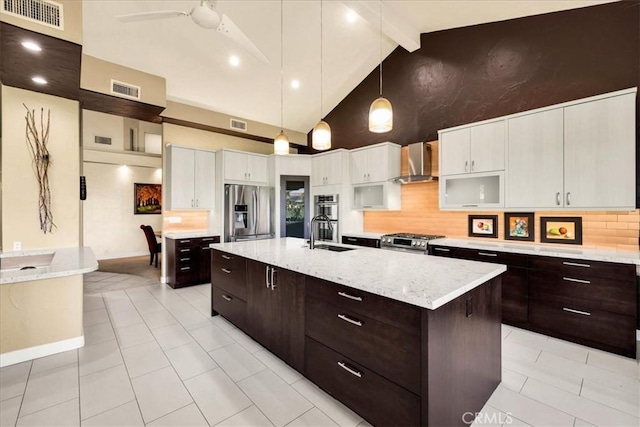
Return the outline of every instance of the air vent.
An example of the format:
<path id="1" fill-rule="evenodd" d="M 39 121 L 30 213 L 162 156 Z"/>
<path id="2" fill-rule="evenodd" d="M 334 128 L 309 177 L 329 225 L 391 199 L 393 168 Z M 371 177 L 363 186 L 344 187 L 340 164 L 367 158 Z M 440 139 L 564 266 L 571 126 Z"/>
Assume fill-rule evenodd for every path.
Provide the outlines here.
<path id="1" fill-rule="evenodd" d="M 230 125 L 231 129 L 237 130 L 239 131 L 246 132 L 247 130 L 247 122 L 235 119 L 230 119 Z"/>
<path id="2" fill-rule="evenodd" d="M 112 139 L 110 137 L 98 136 L 97 135 L 94 137 L 94 141 L 96 144 L 111 145 L 112 141 L 111 143 Z"/>
<path id="3" fill-rule="evenodd" d="M 55 2 L 43 0 L 2 0 L 2 11 L 10 15 L 13 15 L 29 21 L 35 22 L 47 26 L 62 30 L 64 29 L 63 12 L 63 8 L 61 4 Z"/>
<path id="4" fill-rule="evenodd" d="M 117 94 L 128 98 L 140 100 L 140 92 L 141 88 L 137 86 L 122 82 L 117 81 L 112 79 L 111 82 L 111 93 Z"/>

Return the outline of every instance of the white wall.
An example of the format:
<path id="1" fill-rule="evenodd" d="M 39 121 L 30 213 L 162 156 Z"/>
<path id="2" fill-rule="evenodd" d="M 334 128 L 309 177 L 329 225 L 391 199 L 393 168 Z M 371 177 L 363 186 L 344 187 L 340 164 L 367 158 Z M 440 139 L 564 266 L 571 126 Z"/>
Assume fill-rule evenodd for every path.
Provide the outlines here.
<path id="1" fill-rule="evenodd" d="M 98 259 L 116 258 L 148 254 L 148 246 L 142 230 L 138 227 L 142 224 L 150 225 L 156 230 L 160 230 L 162 226 L 162 215 L 134 215 L 134 183 L 155 183 L 160 184 L 162 180 L 161 170 L 153 168 L 84 162 L 84 174 L 87 180 L 87 199 L 83 203 L 83 223 L 84 245 L 91 247 Z"/>
<path id="2" fill-rule="evenodd" d="M 82 110 L 83 118 L 83 146 L 85 149 L 104 150 L 111 150 L 120 151 L 124 150 L 123 129 L 124 118 L 122 117 L 103 113 L 87 110 Z M 95 136 L 107 137 L 111 138 L 111 145 L 99 144 L 95 144 Z"/>

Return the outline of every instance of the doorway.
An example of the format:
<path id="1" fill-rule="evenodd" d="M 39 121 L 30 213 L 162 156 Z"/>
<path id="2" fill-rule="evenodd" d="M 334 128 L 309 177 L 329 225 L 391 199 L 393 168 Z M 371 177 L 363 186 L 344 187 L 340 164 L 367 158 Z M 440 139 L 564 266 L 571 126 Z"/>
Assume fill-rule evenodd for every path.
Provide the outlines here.
<path id="1" fill-rule="evenodd" d="M 281 176 L 281 202 L 280 211 L 281 237 L 289 237 L 308 238 L 309 234 L 307 225 L 310 211 L 309 208 L 309 193 L 308 189 L 309 183 L 309 178 L 305 177 Z"/>

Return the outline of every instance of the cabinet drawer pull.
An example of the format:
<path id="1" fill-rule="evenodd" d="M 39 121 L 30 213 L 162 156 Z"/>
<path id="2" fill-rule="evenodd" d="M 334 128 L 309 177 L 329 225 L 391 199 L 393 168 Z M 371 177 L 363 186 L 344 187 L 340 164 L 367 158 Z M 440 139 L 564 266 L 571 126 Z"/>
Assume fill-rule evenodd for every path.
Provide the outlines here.
<path id="1" fill-rule="evenodd" d="M 468 170 L 468 161 L 465 161 L 464 171 L 467 172 Z"/>
<path id="2" fill-rule="evenodd" d="M 180 240 L 179 243 L 189 243 L 192 241 L 190 240 Z"/>
<path id="3" fill-rule="evenodd" d="M 189 252 L 192 250 L 190 249 L 182 249 L 179 251 L 183 253 L 185 252 Z"/>
<path id="4" fill-rule="evenodd" d="M 557 192 L 556 195 L 556 205 L 558 205 L 559 207 L 560 203 L 560 192 Z"/>
<path id="5" fill-rule="evenodd" d="M 563 265 L 572 266 L 589 268 L 591 267 L 590 264 L 577 263 L 571 262 L 563 262 Z"/>
<path id="6" fill-rule="evenodd" d="M 473 159 L 471 162 L 471 171 L 474 171 L 475 166 L 475 162 Z"/>
<path id="7" fill-rule="evenodd" d="M 188 257 L 184 258 L 180 258 L 180 261 L 188 261 L 191 259 Z"/>
<path id="8" fill-rule="evenodd" d="M 567 277 L 563 277 L 563 280 L 571 282 L 586 284 L 590 284 L 590 281 L 588 280 L 576 279 Z"/>
<path id="9" fill-rule="evenodd" d="M 563 310 L 569 312 L 582 315 L 589 316 L 591 315 L 591 313 L 583 311 L 563 307 Z"/>
<path id="10" fill-rule="evenodd" d="M 190 267 L 183 267 L 179 269 L 182 271 L 190 270 L 192 268 Z"/>
<path id="11" fill-rule="evenodd" d="M 570 206 L 571 202 L 571 193 L 569 192 L 567 192 L 566 199 L 566 205 L 569 206 Z"/>
<path id="12" fill-rule="evenodd" d="M 345 238 L 347 241 L 356 242 L 357 242 L 357 239 L 353 238 L 347 238 L 349 237 Z"/>
<path id="13" fill-rule="evenodd" d="M 228 296 L 224 294 L 222 294 L 222 298 L 227 301 L 230 302 L 233 298 Z"/>
<path id="14" fill-rule="evenodd" d="M 347 316 L 343 314 L 338 314 L 338 318 L 354 325 L 360 327 L 364 324 L 362 322 L 354 319 L 352 319 Z"/>
<path id="15" fill-rule="evenodd" d="M 213 238 L 202 238 L 202 241 L 212 241 L 215 239 Z"/>
<path id="16" fill-rule="evenodd" d="M 342 362 L 338 362 L 338 365 L 345 370 L 351 374 L 359 378 L 362 378 L 362 373 L 354 369 L 353 369 L 346 365 L 346 363 Z"/>
<path id="17" fill-rule="evenodd" d="M 225 268 L 221 268 L 221 270 L 225 273 L 230 274 L 233 272 L 230 270 Z"/>
<path id="18" fill-rule="evenodd" d="M 211 248 L 207 246 L 204 246 L 203 248 L 202 246 L 202 250 L 210 250 Z"/>
<path id="19" fill-rule="evenodd" d="M 437 251 L 446 252 L 450 252 L 451 250 L 447 248 L 443 248 L 435 247 L 434 250 Z"/>
<path id="20" fill-rule="evenodd" d="M 222 258 L 228 260 L 232 259 L 231 258 L 230 256 L 225 255 L 221 255 Z"/>
<path id="21" fill-rule="evenodd" d="M 478 207 L 478 205 L 476 204 L 463 204 L 462 207 Z"/>
<path id="22" fill-rule="evenodd" d="M 337 293 L 339 294 L 338 295 L 352 300 L 359 301 L 363 301 L 363 298 L 358 296 L 354 296 L 341 291 Z"/>
<path id="23" fill-rule="evenodd" d="M 478 255 L 485 256 L 493 257 L 497 257 L 497 254 L 493 253 L 482 252 L 478 252 Z"/>

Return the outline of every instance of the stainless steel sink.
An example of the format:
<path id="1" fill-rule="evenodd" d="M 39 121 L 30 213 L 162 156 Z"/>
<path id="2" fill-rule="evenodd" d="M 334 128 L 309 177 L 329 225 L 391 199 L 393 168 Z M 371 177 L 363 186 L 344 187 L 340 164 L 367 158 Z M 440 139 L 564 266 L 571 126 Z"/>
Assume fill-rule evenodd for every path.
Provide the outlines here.
<path id="1" fill-rule="evenodd" d="M 350 248 L 338 246 L 329 245 L 325 244 L 318 244 L 320 245 L 315 245 L 314 249 L 322 249 L 337 252 L 342 252 L 354 250 L 356 248 Z"/>

